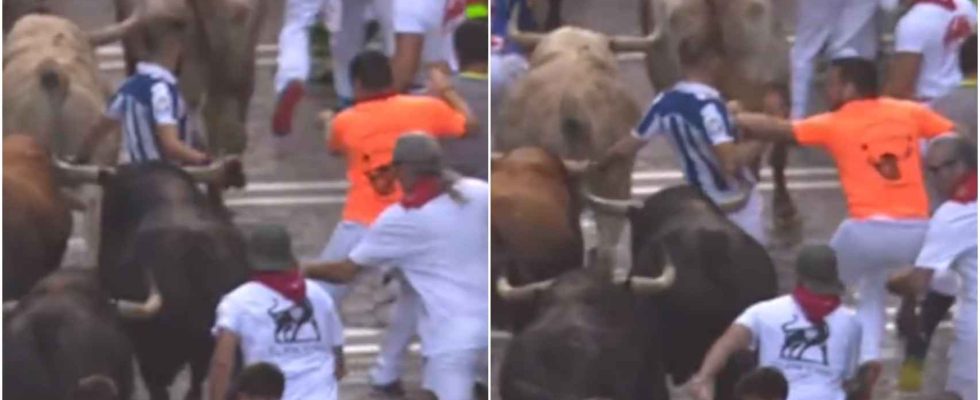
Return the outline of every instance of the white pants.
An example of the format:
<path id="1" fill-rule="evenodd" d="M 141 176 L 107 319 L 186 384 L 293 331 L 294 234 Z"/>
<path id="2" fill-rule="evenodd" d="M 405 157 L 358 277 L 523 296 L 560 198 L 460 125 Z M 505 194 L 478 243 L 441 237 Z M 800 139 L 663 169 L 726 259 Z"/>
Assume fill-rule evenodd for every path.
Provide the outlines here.
<path id="1" fill-rule="evenodd" d="M 374 367 L 369 372 L 372 384 L 379 385 L 389 384 L 399 379 L 402 372 L 404 357 L 412 339 L 416 336 L 418 316 L 421 311 L 421 304 L 417 293 L 407 284 L 399 272 L 398 279 L 401 285 L 401 289 L 395 305 L 392 310 L 390 322 L 384 337 L 380 351 Z"/>
<path id="2" fill-rule="evenodd" d="M 478 379 L 486 376 L 488 370 L 487 363 L 487 348 L 478 348 L 480 349 L 465 350 L 442 353 L 426 357 L 423 374 L 423 388 L 434 392 L 439 400 L 473 400 L 474 386 Z"/>
<path id="3" fill-rule="evenodd" d="M 929 220 L 860 220 L 846 219 L 840 224 L 831 240 L 830 245 L 836 252 L 840 276 L 843 282 L 851 289 L 857 288 L 859 295 L 856 307 L 857 315 L 861 323 L 862 335 L 860 362 L 880 359 L 881 344 L 885 328 L 885 304 L 887 297 L 885 286 L 890 273 L 904 266 L 912 265 L 920 251 Z"/>
<path id="4" fill-rule="evenodd" d="M 368 227 L 360 223 L 348 221 L 340 221 L 322 251 L 318 259 L 321 261 L 341 261 L 347 258 L 350 253 L 367 233 Z M 338 308 L 349 291 L 348 285 L 340 284 L 335 284 L 323 281 L 316 281 L 332 296 L 334 303 Z"/>
<path id="5" fill-rule="evenodd" d="M 373 1 L 374 12 L 378 19 L 384 39 L 386 53 L 390 54 L 393 47 L 392 18 L 392 5 L 391 0 L 286 0 L 283 25 L 278 40 L 279 51 L 275 81 L 276 92 L 280 93 L 290 81 L 298 80 L 304 82 L 308 79 L 310 68 L 309 27 L 315 23 L 317 14 L 321 12 L 332 13 L 340 12 L 339 24 L 335 15 L 326 15 L 333 20 L 326 25 L 339 25 L 339 29 L 331 29 L 331 46 L 335 85 L 339 96 L 352 98 L 352 89 L 348 72 L 350 60 L 364 47 L 364 25 L 368 2 Z"/>
<path id="6" fill-rule="evenodd" d="M 727 214 L 728 218 L 762 245 L 766 246 L 768 242 L 766 230 L 763 223 L 764 205 L 762 198 L 757 189 L 753 189 L 747 204 L 740 210 Z"/>
<path id="7" fill-rule="evenodd" d="M 363 49 L 365 41 L 365 26 L 367 11 L 373 11 L 379 24 L 384 46 L 384 53 L 391 57 L 394 46 L 393 19 L 393 0 L 345 0 L 343 4 L 339 30 L 331 35 L 331 56 L 334 84 L 338 98 L 353 99 L 352 83 L 349 71 L 349 66 L 354 57 Z M 374 7 L 368 10 L 369 3 Z"/>
<path id="8" fill-rule="evenodd" d="M 824 49 L 830 58 L 850 57 L 855 56 L 871 60 L 875 59 L 877 48 L 876 28 L 874 18 L 878 5 L 878 1 L 868 0 L 797 0 L 797 13 L 795 39 L 791 52 L 792 84 L 791 90 L 792 104 L 791 117 L 795 119 L 804 118 L 807 114 L 811 83 L 816 58 Z"/>
<path id="9" fill-rule="evenodd" d="M 977 347 L 976 308 L 961 303 L 958 313 L 965 313 L 956 316 L 953 342 L 949 350 L 949 368 L 947 378 L 946 390 L 957 393 L 964 399 L 977 399 Z"/>

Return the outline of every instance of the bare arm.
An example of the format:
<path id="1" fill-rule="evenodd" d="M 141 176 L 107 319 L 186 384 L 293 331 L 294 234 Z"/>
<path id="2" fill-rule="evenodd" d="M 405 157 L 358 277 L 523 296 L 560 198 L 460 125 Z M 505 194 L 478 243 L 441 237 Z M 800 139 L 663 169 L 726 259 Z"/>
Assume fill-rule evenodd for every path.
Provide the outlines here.
<path id="1" fill-rule="evenodd" d="M 748 165 L 752 162 L 759 158 L 768 147 L 768 143 L 754 140 L 739 143 L 731 142 L 715 145 L 714 148 L 716 154 L 725 174 L 730 177 L 734 177 L 740 167 Z"/>
<path id="2" fill-rule="evenodd" d="M 924 268 L 907 268 L 892 275 L 887 283 L 887 289 L 896 295 L 917 297 L 926 292 L 931 282 L 933 275 L 933 270 Z"/>
<path id="3" fill-rule="evenodd" d="M 345 283 L 351 281 L 356 275 L 360 267 L 347 258 L 345 260 L 337 262 L 325 262 L 304 266 L 303 270 L 306 276 L 315 279 L 323 280 L 334 283 Z"/>
<path id="4" fill-rule="evenodd" d="M 605 153 L 597 162 L 599 168 L 600 168 L 618 160 L 634 157 L 645 145 L 647 142 L 638 138 L 635 135 L 631 134 L 620 139 L 612 146 Z"/>
<path id="5" fill-rule="evenodd" d="M 736 125 L 740 128 L 747 139 L 752 139 L 777 142 L 796 143 L 796 139 L 793 132 L 793 126 L 791 122 L 785 119 L 772 117 L 761 113 L 740 113 L 735 116 Z"/>
<path id="6" fill-rule="evenodd" d="M 208 378 L 210 399 L 224 399 L 228 392 L 235 362 L 236 352 L 239 340 L 236 334 L 222 328 L 218 335 L 215 345 Z"/>
<path id="7" fill-rule="evenodd" d="M 118 132 L 119 123 L 115 120 L 106 116 L 101 116 L 87 133 L 83 139 L 79 152 L 76 156 L 76 162 L 83 163 L 88 163 L 95 148 L 104 138 L 109 132 Z"/>
<path id="8" fill-rule="evenodd" d="M 752 339 L 752 333 L 748 328 L 739 324 L 732 324 L 729 328 L 713 345 L 707 354 L 697 374 L 691 378 L 691 389 L 695 398 L 701 400 L 708 400 L 713 399 L 713 389 L 715 377 L 727 363 L 729 358 L 734 352 L 748 348 Z"/>
<path id="9" fill-rule="evenodd" d="M 207 155 L 192 148 L 180 141 L 178 131 L 176 125 L 158 125 L 156 129 L 156 133 L 159 139 L 163 151 L 169 159 L 182 161 L 186 163 L 195 164 L 202 164 L 208 161 Z"/>
<path id="10" fill-rule="evenodd" d="M 403 92 L 407 90 L 418 70 L 424 43 L 424 35 L 413 33 L 399 33 L 395 35 L 395 50 L 392 59 L 392 68 L 395 90 L 399 92 Z"/>
<path id="11" fill-rule="evenodd" d="M 888 68 L 888 78 L 885 87 L 884 93 L 886 96 L 903 99 L 914 99 L 916 96 L 916 83 L 917 85 L 922 59 L 922 54 L 916 53 L 901 52 L 893 55 Z"/>
<path id="12" fill-rule="evenodd" d="M 445 71 L 441 67 L 434 66 L 429 69 L 429 93 L 440 98 L 447 103 L 450 107 L 464 116 L 466 121 L 466 132 L 472 132 L 478 129 L 480 121 L 472 112 L 465 100 L 456 91 Z"/>

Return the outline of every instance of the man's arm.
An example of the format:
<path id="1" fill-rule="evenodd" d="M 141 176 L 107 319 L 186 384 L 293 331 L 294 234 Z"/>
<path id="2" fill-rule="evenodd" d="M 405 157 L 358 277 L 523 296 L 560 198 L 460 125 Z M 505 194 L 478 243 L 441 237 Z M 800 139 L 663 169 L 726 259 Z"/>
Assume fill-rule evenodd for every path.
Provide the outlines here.
<path id="1" fill-rule="evenodd" d="M 902 99 L 916 99 L 916 87 L 921 68 L 922 54 L 918 53 L 903 52 L 901 53 L 895 53 L 892 57 L 888 67 L 888 78 L 885 85 L 884 95 L 891 97 Z"/>
<path id="2" fill-rule="evenodd" d="M 714 146 L 715 153 L 722 167 L 724 173 L 729 177 L 735 177 L 740 167 L 748 165 L 755 160 L 759 158 L 768 147 L 768 143 L 756 140 L 741 143 L 731 142 L 721 143 Z"/>
<path id="3" fill-rule="evenodd" d="M 630 134 L 620 139 L 609 148 L 597 161 L 597 167 L 600 168 L 618 160 L 627 159 L 634 156 L 646 145 L 647 141 L 638 137 L 634 134 Z"/>
<path id="4" fill-rule="evenodd" d="M 156 133 L 162 147 L 161 151 L 165 153 L 168 159 L 181 161 L 185 163 L 194 164 L 205 164 L 209 159 L 207 155 L 183 143 L 179 138 L 179 134 L 176 125 L 162 124 L 157 126 Z"/>
<path id="5" fill-rule="evenodd" d="M 349 259 L 342 260 L 344 261 L 330 262 L 324 262 L 307 265 L 303 267 L 304 273 L 307 277 L 315 279 L 323 280 L 334 283 L 346 283 L 350 281 L 354 278 L 361 267 Z"/>
<path id="6" fill-rule="evenodd" d="M 233 332 L 225 329 L 220 329 L 215 345 L 208 378 L 210 399 L 224 399 L 227 395 L 235 362 L 236 352 L 239 339 Z"/>
<path id="7" fill-rule="evenodd" d="M 690 381 L 692 395 L 698 400 L 712 400 L 714 396 L 713 389 L 715 377 L 727 363 L 730 356 L 736 351 L 746 349 L 751 345 L 752 333 L 748 328 L 736 322 L 715 342 L 705 357 L 700 369 Z"/>
<path id="8" fill-rule="evenodd" d="M 395 36 L 395 50 L 392 59 L 392 68 L 395 90 L 402 93 L 408 89 L 418 71 L 419 66 L 424 43 L 424 35 L 420 33 L 397 33 Z"/>
<path id="9" fill-rule="evenodd" d="M 456 91 L 454 86 L 444 70 L 438 67 L 430 67 L 429 72 L 429 88 L 430 94 L 440 98 L 444 101 L 455 111 L 463 115 L 465 119 L 466 132 L 476 131 L 479 127 L 480 121 L 473 113 L 463 97 Z"/>
<path id="10" fill-rule="evenodd" d="M 789 120 L 773 117 L 759 113 L 740 113 L 734 116 L 735 123 L 741 130 L 746 138 L 759 140 L 790 143 L 795 144 L 797 143 L 793 130 L 793 125 Z"/>
<path id="11" fill-rule="evenodd" d="M 96 122 L 84 137 L 79 151 L 76 155 L 75 161 L 79 163 L 88 163 L 95 148 L 104 138 L 109 132 L 118 132 L 119 122 L 107 116 L 103 115 Z"/>

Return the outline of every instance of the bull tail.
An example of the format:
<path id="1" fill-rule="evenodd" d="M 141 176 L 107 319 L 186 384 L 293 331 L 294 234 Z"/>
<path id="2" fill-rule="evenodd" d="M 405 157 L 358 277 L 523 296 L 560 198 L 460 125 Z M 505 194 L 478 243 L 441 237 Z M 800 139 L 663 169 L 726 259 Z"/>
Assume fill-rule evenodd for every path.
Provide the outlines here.
<path id="1" fill-rule="evenodd" d="M 561 97 L 559 107 L 560 125 L 559 130 L 566 148 L 568 152 L 565 156 L 576 160 L 583 160 L 589 158 L 592 147 L 593 126 L 586 116 L 590 114 L 587 109 L 577 97 L 571 94 L 566 94 Z"/>
<path id="2" fill-rule="evenodd" d="M 44 61 L 39 65 L 38 72 L 39 85 L 46 97 L 50 114 L 50 121 L 49 134 L 53 144 L 54 155 L 61 155 L 65 153 L 67 144 L 64 134 L 63 108 L 69 93 L 70 78 L 59 63 L 55 60 L 50 58 Z"/>

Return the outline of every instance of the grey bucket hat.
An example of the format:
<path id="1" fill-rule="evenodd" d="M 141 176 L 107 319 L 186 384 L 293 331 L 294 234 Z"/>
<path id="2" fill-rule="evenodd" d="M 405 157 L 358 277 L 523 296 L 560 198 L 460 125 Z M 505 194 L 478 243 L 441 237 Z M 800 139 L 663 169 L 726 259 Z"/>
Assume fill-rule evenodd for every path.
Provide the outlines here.
<path id="1" fill-rule="evenodd" d="M 443 162 L 443 154 L 440 144 L 429 134 L 422 132 L 409 132 L 400 136 L 396 142 L 392 161 L 394 165 L 399 166 L 405 165 L 419 171 L 432 172 L 439 172 L 444 169 Z"/>
<path id="2" fill-rule="evenodd" d="M 290 270 L 297 267 L 298 263 L 292 252 L 290 235 L 283 225 L 258 225 L 248 235 L 247 261 L 251 270 L 263 272 L 280 271 Z"/>
<path id="3" fill-rule="evenodd" d="M 803 248 L 797 256 L 796 265 L 797 281 L 814 293 L 832 295 L 842 295 L 846 288 L 839 278 L 836 255 L 833 249 L 825 245 L 815 245 Z"/>

